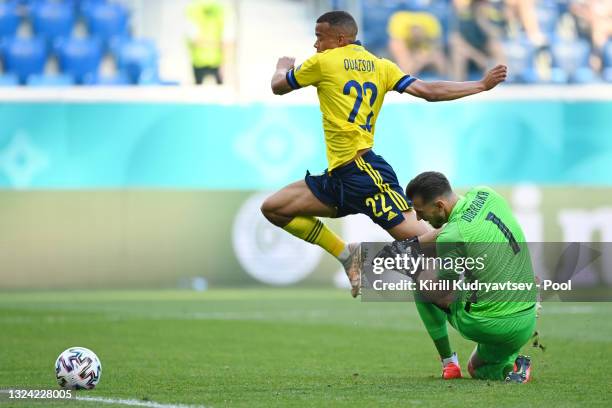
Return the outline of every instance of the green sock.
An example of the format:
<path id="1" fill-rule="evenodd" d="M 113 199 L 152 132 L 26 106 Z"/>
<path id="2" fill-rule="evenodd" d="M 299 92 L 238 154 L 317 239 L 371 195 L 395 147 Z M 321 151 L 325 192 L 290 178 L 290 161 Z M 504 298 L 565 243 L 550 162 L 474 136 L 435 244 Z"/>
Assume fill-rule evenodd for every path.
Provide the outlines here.
<path id="1" fill-rule="evenodd" d="M 434 343 L 437 350 L 442 360 L 451 357 L 453 353 L 452 353 L 449 339 L 448 335 L 438 339 L 434 339 Z"/>
<path id="2" fill-rule="evenodd" d="M 447 321 L 446 313 L 434 304 L 429 302 L 417 302 L 416 303 L 417 310 L 424 324 L 427 331 L 432 339 L 439 354 L 442 359 L 451 357 L 452 353 L 449 340 L 446 323 Z"/>

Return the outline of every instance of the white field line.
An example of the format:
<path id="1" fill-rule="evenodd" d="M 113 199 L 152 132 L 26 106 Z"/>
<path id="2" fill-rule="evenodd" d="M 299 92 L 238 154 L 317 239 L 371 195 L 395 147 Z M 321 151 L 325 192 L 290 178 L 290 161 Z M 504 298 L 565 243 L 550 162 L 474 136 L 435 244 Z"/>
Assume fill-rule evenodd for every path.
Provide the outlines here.
<path id="1" fill-rule="evenodd" d="M 196 406 L 195 405 L 173 404 L 168 404 L 160 403 L 152 401 L 146 401 L 131 399 L 120 399 L 97 397 L 81 397 L 77 396 L 75 399 L 79 401 L 90 402 L 94 402 L 104 404 L 122 405 L 129 406 L 133 406 L 153 408 L 206 408 L 200 405 Z"/>

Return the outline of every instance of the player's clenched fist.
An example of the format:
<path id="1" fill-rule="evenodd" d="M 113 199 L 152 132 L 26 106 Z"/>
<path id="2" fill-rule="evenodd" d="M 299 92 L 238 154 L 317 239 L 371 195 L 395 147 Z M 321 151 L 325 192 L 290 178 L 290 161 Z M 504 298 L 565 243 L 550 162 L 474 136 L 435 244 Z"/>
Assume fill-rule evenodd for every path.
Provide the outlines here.
<path id="1" fill-rule="evenodd" d="M 287 57 L 286 56 L 279 58 L 279 59 L 277 63 L 277 70 L 287 70 L 287 71 L 294 68 L 295 62 L 295 58 L 291 57 Z"/>
<path id="2" fill-rule="evenodd" d="M 490 90 L 496 86 L 500 83 L 506 80 L 507 74 L 507 66 L 503 65 L 497 65 L 492 69 L 488 71 L 482 81 L 484 85 L 486 90 Z"/>

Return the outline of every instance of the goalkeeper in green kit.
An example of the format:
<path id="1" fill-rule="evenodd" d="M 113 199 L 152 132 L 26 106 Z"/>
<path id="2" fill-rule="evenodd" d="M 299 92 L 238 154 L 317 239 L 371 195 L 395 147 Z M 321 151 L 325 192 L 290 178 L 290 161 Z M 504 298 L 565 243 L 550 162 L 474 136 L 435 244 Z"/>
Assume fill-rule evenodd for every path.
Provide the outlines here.
<path id="1" fill-rule="evenodd" d="M 489 187 L 475 187 L 462 197 L 454 193 L 446 177 L 438 172 L 427 172 L 419 175 L 408 184 L 406 194 L 412 203 L 418 219 L 425 219 L 435 228 L 442 228 L 436 240 L 435 249 L 437 259 L 480 259 L 470 270 L 464 269 L 462 274 L 439 267 L 435 270 L 424 270 L 412 276 L 419 283 L 447 281 L 465 283 L 469 289 L 458 289 L 454 285 L 439 286 L 445 289 L 431 290 L 426 287 L 419 292 L 416 305 L 420 316 L 440 355 L 443 365 L 443 379 L 461 378 L 462 374 L 456 354 L 452 352 L 447 331 L 447 320 L 464 338 L 478 343 L 468 362 L 468 371 L 473 378 L 523 383 L 530 380 L 531 364 L 529 357 L 519 355 L 520 350 L 531 338 L 535 330 L 537 290 L 530 256 L 523 233 L 506 200 Z M 422 252 L 417 239 L 397 242 L 385 248 L 387 256 L 417 248 Z M 502 290 L 492 291 L 480 289 L 479 284 L 491 286 L 501 284 L 519 286 L 524 290 Z"/>

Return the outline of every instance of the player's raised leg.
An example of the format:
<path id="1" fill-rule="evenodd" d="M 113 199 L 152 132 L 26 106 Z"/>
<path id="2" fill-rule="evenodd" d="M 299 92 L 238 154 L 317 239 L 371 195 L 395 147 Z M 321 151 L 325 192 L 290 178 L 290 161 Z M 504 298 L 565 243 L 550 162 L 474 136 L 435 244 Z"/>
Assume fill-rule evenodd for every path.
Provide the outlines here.
<path id="1" fill-rule="evenodd" d="M 300 180 L 287 186 L 266 199 L 261 208 L 262 213 L 270 222 L 295 236 L 312 244 L 318 245 L 340 261 L 344 267 L 352 286 L 352 293 L 354 297 L 358 294 L 360 271 L 359 267 L 360 259 L 360 246 L 356 244 L 347 244 L 317 217 L 335 217 L 337 212 L 336 207 L 324 203 L 315 196 L 304 180 Z"/>

